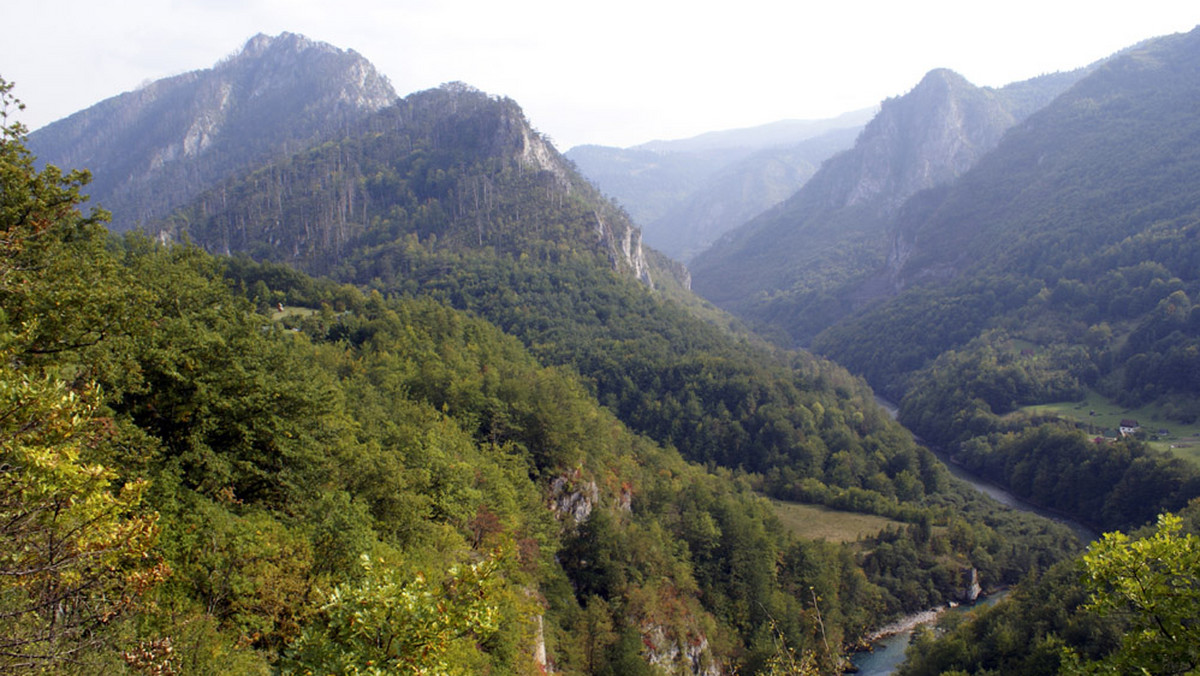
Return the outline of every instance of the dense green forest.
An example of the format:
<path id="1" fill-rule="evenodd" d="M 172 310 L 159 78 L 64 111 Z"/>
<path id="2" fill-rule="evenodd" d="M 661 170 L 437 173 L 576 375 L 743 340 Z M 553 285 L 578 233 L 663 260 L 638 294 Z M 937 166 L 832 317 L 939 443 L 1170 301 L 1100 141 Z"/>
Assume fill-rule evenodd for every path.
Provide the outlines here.
<path id="1" fill-rule="evenodd" d="M 615 257 L 607 233 L 620 230 L 623 216 L 563 166 L 551 162 L 532 167 L 524 160 L 538 146 L 531 132 L 513 129 L 521 113 L 510 101 L 494 99 L 460 84 L 412 96 L 367 135 L 321 146 L 223 186 L 177 216 L 173 223 L 217 250 L 225 240 L 211 236 L 232 223 L 248 233 L 273 229 L 280 222 L 259 196 L 281 193 L 290 185 L 320 186 L 306 196 L 312 232 L 363 232 L 338 257 L 326 250 L 318 260 L 301 256 L 297 262 L 315 269 L 328 269 L 334 278 L 416 298 L 431 297 L 484 317 L 523 342 L 541 361 L 578 371 L 597 399 L 631 428 L 677 450 L 690 461 L 761 475 L 761 489 L 771 495 L 919 521 L 918 503 L 958 492 L 939 463 L 874 406 L 869 389 L 838 367 L 808 355 L 780 351 L 750 339 L 736 339 L 634 280 L 625 257 Z M 345 190 L 359 191 L 360 212 L 344 225 L 330 205 L 346 202 Z M 988 563 L 987 580 L 1010 580 L 1019 575 L 1020 565 Z M 253 253 L 284 261 L 288 250 L 247 248 Z M 313 303 L 310 293 L 288 288 L 282 298 Z M 321 181 L 336 167 L 358 182 Z M 1012 562 L 1028 560 L 1021 544 L 1010 551 Z M 931 596 L 908 593 L 905 608 Z M 246 276 L 240 283 L 251 289 L 260 280 Z M 961 573 L 940 576 L 942 588 Z M 278 302 L 279 296 L 262 296 L 260 303 Z M 964 554 L 976 546 L 963 541 Z"/>
<path id="2" fill-rule="evenodd" d="M 1200 667 L 1195 614 L 1200 560 L 1200 502 L 1193 502 L 1178 516 L 1163 516 L 1156 525 L 1140 529 L 1132 539 L 1120 533 L 1106 535 L 1079 560 L 1064 562 L 1032 576 L 1001 603 L 963 617 L 946 616 L 936 629 L 924 629 L 916 634 L 907 652 L 908 661 L 897 673 L 903 676 L 950 674 L 1021 674 L 1031 676 L 1062 674 L 1192 674 Z"/>
<path id="3" fill-rule="evenodd" d="M 970 469 L 1011 488 L 1017 494 L 1103 528 L 1137 528 L 1164 509 L 1178 509 L 1200 493 L 1200 471 L 1195 465 L 1134 439 L 1117 438 L 1116 429 L 1025 413 L 1023 407 L 1040 403 L 1080 400 L 1093 391 L 1125 407 L 1154 405 L 1163 417 L 1185 425 L 1196 422 L 1198 332 L 1190 298 L 1200 292 L 1190 260 L 1193 223 L 1166 237 L 1153 232 L 1125 240 L 1119 247 L 1078 263 L 1075 271 L 1096 270 L 1091 274 L 1051 273 L 1052 282 L 1014 275 L 983 275 L 948 286 L 917 289 L 847 325 L 828 330 L 818 345 L 841 362 L 863 370 L 868 379 L 901 403 L 900 419 L 924 440 L 943 448 Z M 1096 259 L 1133 262 L 1160 246 L 1176 255 L 1157 255 L 1153 261 L 1109 268 Z"/>
<path id="4" fill-rule="evenodd" d="M 563 673 L 642 673 L 652 669 L 771 671 L 794 656 L 810 670 L 833 670 L 847 647 L 887 617 L 955 598 L 973 567 L 990 586 L 1014 582 L 1029 567 L 1047 567 L 1077 546 L 1063 529 L 1000 511 L 957 484 L 873 405 L 861 383 L 826 362 L 739 343 L 616 272 L 605 253 L 559 251 L 560 267 L 521 267 L 521 257 L 430 252 L 397 261 L 414 275 L 457 261 L 454 274 L 421 279 L 422 293 L 382 293 L 306 276 L 280 265 L 214 257 L 191 246 L 166 246 L 137 235 L 112 240 L 102 229 L 106 213 L 77 211 L 88 175 L 36 168 L 13 123 L 0 142 L 4 244 L 0 282 L 3 337 L 3 523 L 12 547 L 2 556 L 3 670 L 158 673 L 302 671 L 528 673 L 550 666 Z M 762 492 L 888 515 L 907 524 L 857 545 L 798 540 L 783 530 Z M 609 313 L 632 363 L 623 373 L 676 379 L 639 384 L 667 405 L 669 390 L 684 395 L 664 414 L 599 367 L 578 375 L 591 333 L 552 346 L 550 339 L 595 322 L 594 313 Z M 473 274 L 512 274 L 510 290 L 543 304 L 541 317 L 518 317 L 534 303 L 482 305 L 506 287 L 471 287 Z M 745 440 L 744 462 L 720 446 L 697 446 L 706 428 Z M 693 411 L 686 429 L 673 429 L 668 417 L 698 401 L 727 408 L 724 419 Z M 513 318 L 500 327 L 448 304 Z M 569 290 L 616 295 L 607 303 Z M 708 464 L 688 463 L 676 446 Z M 645 365 L 664 359 L 661 377 Z M 292 309 L 272 319 L 280 302 Z"/>

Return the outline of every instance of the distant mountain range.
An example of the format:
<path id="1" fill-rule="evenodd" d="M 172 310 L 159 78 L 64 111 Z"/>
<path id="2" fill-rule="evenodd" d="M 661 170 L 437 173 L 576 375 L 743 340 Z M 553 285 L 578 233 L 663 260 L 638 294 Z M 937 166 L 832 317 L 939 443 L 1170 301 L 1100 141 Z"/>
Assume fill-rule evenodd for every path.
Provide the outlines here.
<path id="1" fill-rule="evenodd" d="M 565 153 L 586 177 L 626 208 L 636 223 L 642 227 L 648 243 L 674 258 L 685 262 L 727 231 L 789 196 L 807 181 L 826 158 L 851 146 L 855 137 L 876 110 L 868 108 L 825 120 L 787 120 L 750 128 L 711 132 L 689 139 L 654 141 L 625 149 L 600 146 L 578 146 Z"/>
<path id="2" fill-rule="evenodd" d="M 908 199 L 923 190 L 951 183 L 993 148 L 1008 129 L 1084 76 L 1082 71 L 1041 77 L 997 90 L 976 87 L 957 74 L 945 69 L 930 72 L 909 94 L 885 101 L 878 115 L 863 129 L 852 149 L 829 160 L 796 194 L 731 232 L 691 263 L 695 290 L 719 305 L 784 333 L 794 342 L 805 344 L 820 330 L 862 303 L 888 292 L 866 284 L 889 255 L 891 221 Z"/>

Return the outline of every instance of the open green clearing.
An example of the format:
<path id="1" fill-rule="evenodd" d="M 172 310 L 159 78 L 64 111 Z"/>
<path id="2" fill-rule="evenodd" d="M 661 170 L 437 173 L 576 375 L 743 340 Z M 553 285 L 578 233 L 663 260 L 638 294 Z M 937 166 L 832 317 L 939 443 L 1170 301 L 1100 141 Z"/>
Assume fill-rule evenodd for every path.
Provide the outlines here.
<path id="1" fill-rule="evenodd" d="M 271 319 L 275 321 L 279 321 L 292 316 L 305 317 L 318 313 L 314 309 L 296 306 L 284 306 L 282 311 L 274 310 L 271 314 Z"/>
<path id="2" fill-rule="evenodd" d="M 835 510 L 822 506 L 790 502 L 772 499 L 771 502 L 779 519 L 790 532 L 805 539 L 824 540 L 837 543 L 854 542 L 862 537 L 873 536 L 889 526 L 902 527 L 903 523 L 880 516 Z"/>
<path id="3" fill-rule="evenodd" d="M 1122 419 L 1131 418 L 1138 421 L 1148 443 L 1156 449 L 1167 451 L 1200 466 L 1200 422 L 1187 425 L 1164 418 L 1157 406 L 1145 406 L 1137 408 L 1127 408 L 1119 406 L 1089 388 L 1085 400 L 1050 403 L 1024 407 L 1019 411 L 1033 415 L 1053 415 L 1069 421 L 1082 424 L 1089 433 L 1104 434 L 1111 437 L 1116 435 L 1118 426 Z"/>

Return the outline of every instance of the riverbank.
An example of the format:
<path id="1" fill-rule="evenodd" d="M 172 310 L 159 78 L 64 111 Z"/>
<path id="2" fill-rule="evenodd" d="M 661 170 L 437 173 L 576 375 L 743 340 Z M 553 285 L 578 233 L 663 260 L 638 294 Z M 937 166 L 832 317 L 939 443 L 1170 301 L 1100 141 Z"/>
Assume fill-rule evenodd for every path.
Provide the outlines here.
<path id="1" fill-rule="evenodd" d="M 1010 593 L 1008 588 L 1001 588 L 996 590 L 972 604 L 950 605 L 942 606 L 905 616 L 876 630 L 868 637 L 869 649 L 854 653 L 851 657 L 851 662 L 858 676 L 886 676 L 892 674 L 904 660 L 904 654 L 913 632 L 917 627 L 935 623 L 944 613 L 969 612 L 977 608 L 992 605 Z"/>
<path id="2" fill-rule="evenodd" d="M 909 615 L 883 626 L 869 635 L 866 639 L 868 643 L 874 643 L 884 638 L 911 631 L 919 626 L 935 622 L 941 614 L 949 610 L 951 606 L 942 606 Z"/>
<path id="3" fill-rule="evenodd" d="M 959 463 L 948 453 L 941 449 L 929 445 L 914 434 L 913 439 L 932 452 L 955 477 L 966 482 L 979 492 L 984 494 L 1010 508 L 1033 513 L 1066 526 L 1071 529 L 1082 542 L 1087 543 L 1098 539 L 1097 530 L 1080 522 L 1071 516 L 1030 502 L 1011 493 L 1005 488 L 975 474 Z M 899 406 L 875 394 L 875 402 L 887 412 L 892 419 L 898 421 Z"/>
<path id="4" fill-rule="evenodd" d="M 1011 493 L 1004 487 L 976 474 L 956 460 L 953 456 L 941 449 L 929 445 L 925 445 L 947 468 L 954 476 L 968 483 L 974 488 L 1010 508 L 1035 514 L 1068 527 L 1084 544 L 1097 540 L 1099 536 L 1098 530 L 1089 524 L 1085 524 L 1070 515 L 1057 510 L 1034 503 Z"/>

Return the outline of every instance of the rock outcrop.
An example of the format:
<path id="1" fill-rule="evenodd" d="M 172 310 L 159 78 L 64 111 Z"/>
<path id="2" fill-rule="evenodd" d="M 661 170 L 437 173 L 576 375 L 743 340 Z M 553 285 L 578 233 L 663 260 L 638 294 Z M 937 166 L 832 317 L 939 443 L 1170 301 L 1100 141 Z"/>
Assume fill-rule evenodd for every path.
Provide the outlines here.
<path id="1" fill-rule="evenodd" d="M 599 490 L 594 480 L 583 481 L 577 471 L 569 475 L 561 475 L 552 480 L 550 487 L 550 509 L 561 519 L 570 518 L 574 523 L 579 524 L 586 521 L 597 504 L 599 499 Z"/>

